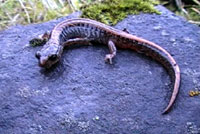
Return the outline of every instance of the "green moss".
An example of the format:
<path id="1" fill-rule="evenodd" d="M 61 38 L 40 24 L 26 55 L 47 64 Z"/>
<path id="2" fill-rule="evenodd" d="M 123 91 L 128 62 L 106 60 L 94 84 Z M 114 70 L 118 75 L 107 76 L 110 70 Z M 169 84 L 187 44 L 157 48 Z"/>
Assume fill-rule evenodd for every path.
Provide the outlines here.
<path id="1" fill-rule="evenodd" d="M 104 0 L 103 2 L 99 3 L 91 4 L 82 8 L 82 16 L 80 17 L 87 18 L 88 18 L 96 20 L 102 22 L 106 24 L 114 25 L 115 24 L 119 21 L 125 18 L 127 15 L 132 14 L 139 14 L 140 12 L 147 13 L 155 13 L 160 14 L 160 12 L 155 9 L 154 8 L 155 1 L 151 0 Z"/>
<path id="2" fill-rule="evenodd" d="M 35 38 L 29 41 L 29 45 L 33 47 L 40 46 L 44 45 L 47 41 L 48 40 L 44 40 L 37 38 Z"/>
<path id="3" fill-rule="evenodd" d="M 199 13 L 198 13 L 191 9 L 193 8 L 194 10 L 194 8 L 200 12 L 200 6 L 194 6 L 191 8 L 187 8 L 186 10 L 188 11 L 189 17 L 190 20 L 199 21 L 200 21 L 200 17 Z"/>

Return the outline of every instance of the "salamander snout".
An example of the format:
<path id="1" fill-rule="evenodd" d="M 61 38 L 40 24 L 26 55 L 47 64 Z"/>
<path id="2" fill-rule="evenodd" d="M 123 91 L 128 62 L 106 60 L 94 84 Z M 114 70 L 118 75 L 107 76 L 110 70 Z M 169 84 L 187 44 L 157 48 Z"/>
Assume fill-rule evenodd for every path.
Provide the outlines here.
<path id="1" fill-rule="evenodd" d="M 45 67 L 45 66 L 47 60 L 45 60 L 42 56 L 41 58 L 41 54 L 38 50 L 35 54 L 35 56 L 38 60 L 38 63 L 40 67 Z"/>
<path id="2" fill-rule="evenodd" d="M 53 65 L 59 61 L 59 56 L 56 54 L 48 54 L 50 55 L 43 54 L 39 51 L 37 52 L 36 52 L 35 56 L 38 60 L 39 65 L 40 67 L 49 68 Z"/>

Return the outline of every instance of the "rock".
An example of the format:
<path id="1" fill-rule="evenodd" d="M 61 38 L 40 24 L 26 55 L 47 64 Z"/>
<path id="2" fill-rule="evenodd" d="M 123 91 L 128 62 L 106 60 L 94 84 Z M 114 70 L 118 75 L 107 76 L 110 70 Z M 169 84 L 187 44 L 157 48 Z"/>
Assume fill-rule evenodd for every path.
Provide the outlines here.
<path id="1" fill-rule="evenodd" d="M 181 71 L 181 86 L 179 95 L 171 112 L 166 115 L 160 115 L 168 103 L 172 92 L 169 76 L 166 71 L 160 64 L 145 56 L 129 50 L 119 50 L 113 65 L 105 64 L 103 58 L 109 52 L 107 46 L 88 46 L 66 49 L 60 63 L 50 70 L 45 70 L 38 67 L 37 59 L 34 56 L 36 51 L 42 47 L 27 47 L 28 41 L 51 29 L 57 24 L 65 19 L 78 17 L 80 13 L 75 13 L 66 17 L 44 23 L 24 26 L 19 25 L 0 32 L 0 134 L 37 134 L 42 133 L 53 134 L 57 133 L 60 134 L 69 133 L 78 134 L 82 133 L 89 134 L 104 134 L 108 133 L 117 134 L 121 133 L 126 134 L 142 134 L 146 133 L 151 134 L 185 134 L 200 133 L 200 96 L 193 97 L 189 97 L 189 91 L 196 88 L 199 90 L 200 74 L 200 28 L 175 15 L 163 7 L 159 6 L 157 7 L 162 13 L 162 15 L 148 14 L 130 15 L 122 21 L 118 23 L 115 27 L 122 30 L 125 28 L 132 34 L 145 38 L 158 44 L 170 52 L 179 64 Z M 163 29 L 168 35 L 162 36 Z"/>

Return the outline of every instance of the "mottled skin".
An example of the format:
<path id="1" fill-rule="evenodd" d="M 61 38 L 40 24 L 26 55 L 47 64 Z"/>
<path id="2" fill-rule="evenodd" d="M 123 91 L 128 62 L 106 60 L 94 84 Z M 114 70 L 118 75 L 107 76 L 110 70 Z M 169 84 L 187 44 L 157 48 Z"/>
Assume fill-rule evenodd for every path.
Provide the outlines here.
<path id="1" fill-rule="evenodd" d="M 36 56 L 39 60 L 39 64 L 41 67 L 50 68 L 54 64 L 60 60 L 62 52 L 65 46 L 69 46 L 75 44 L 91 44 L 91 42 L 97 42 L 103 44 L 108 45 L 111 53 L 106 55 L 105 60 L 112 64 L 112 59 L 116 54 L 116 46 L 120 48 L 125 48 L 135 50 L 136 52 L 144 54 L 151 57 L 160 63 L 166 68 L 170 75 L 173 82 L 173 92 L 170 101 L 168 105 L 163 112 L 163 114 L 168 112 L 174 103 L 179 90 L 180 82 L 180 71 L 179 67 L 174 59 L 166 50 L 154 43 L 138 37 L 132 35 L 128 33 L 126 29 L 122 31 L 93 20 L 80 18 L 81 19 L 72 19 L 64 21 L 60 23 L 52 30 L 50 34 L 44 34 L 43 39 L 48 37 L 48 42 L 44 46 L 41 51 L 36 52 Z"/>

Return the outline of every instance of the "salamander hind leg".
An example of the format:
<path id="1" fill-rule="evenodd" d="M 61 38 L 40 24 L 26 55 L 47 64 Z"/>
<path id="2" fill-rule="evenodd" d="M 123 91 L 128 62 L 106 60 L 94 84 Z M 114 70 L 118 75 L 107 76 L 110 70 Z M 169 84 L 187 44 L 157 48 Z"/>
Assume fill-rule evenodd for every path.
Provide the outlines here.
<path id="1" fill-rule="evenodd" d="M 110 52 L 110 54 L 107 54 L 105 57 L 105 62 L 107 62 L 111 64 L 112 64 L 112 60 L 115 56 L 117 51 L 116 47 L 113 41 L 111 40 L 108 41 L 108 45 Z"/>

